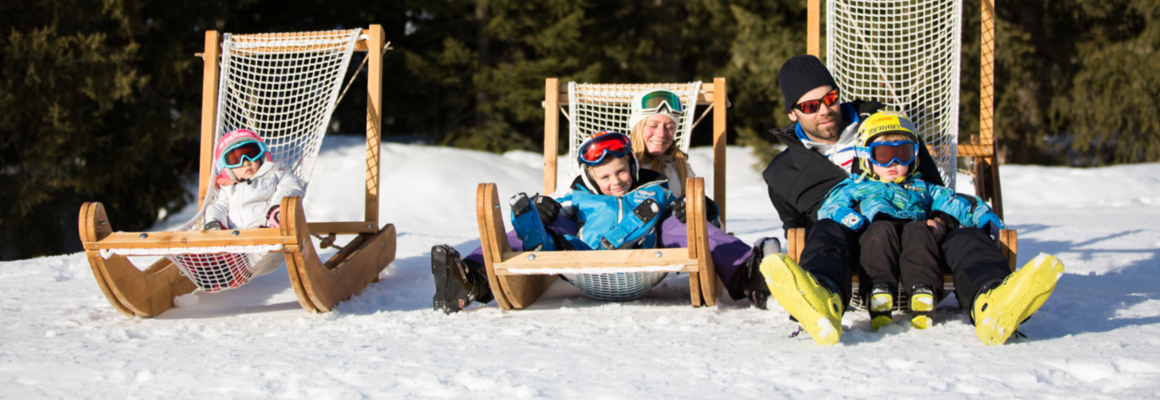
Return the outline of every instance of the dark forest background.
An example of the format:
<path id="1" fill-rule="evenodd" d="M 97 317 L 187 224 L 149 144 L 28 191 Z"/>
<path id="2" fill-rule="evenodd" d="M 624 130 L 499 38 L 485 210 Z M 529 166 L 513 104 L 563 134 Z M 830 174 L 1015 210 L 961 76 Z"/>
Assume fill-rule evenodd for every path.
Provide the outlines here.
<path id="1" fill-rule="evenodd" d="M 322 30 L 383 25 L 394 50 L 385 54 L 385 138 L 495 151 L 542 150 L 543 78 L 595 82 L 711 81 L 716 76 L 727 77 L 732 107 L 729 112 L 729 142 L 766 150 L 773 142 L 766 129 L 787 125 L 776 80 L 779 67 L 788 57 L 805 52 L 806 0 L 359 0 L 203 1 L 116 0 L 0 1 L 0 261 L 80 251 L 75 220 L 82 201 L 102 201 L 119 230 L 142 230 L 152 225 L 160 213 L 179 209 L 194 200 L 186 194 L 197 168 L 202 61 L 193 54 L 203 51 L 205 30 L 240 33 Z M 1087 166 L 1160 161 L 1160 2 L 1153 0 L 997 1 L 996 127 L 1002 162 Z M 978 130 L 979 0 L 965 0 L 961 137 Z M 364 133 L 362 107 L 341 107 L 333 123 L 336 133 Z M 363 105 L 366 93 L 353 89 L 342 103 Z"/>

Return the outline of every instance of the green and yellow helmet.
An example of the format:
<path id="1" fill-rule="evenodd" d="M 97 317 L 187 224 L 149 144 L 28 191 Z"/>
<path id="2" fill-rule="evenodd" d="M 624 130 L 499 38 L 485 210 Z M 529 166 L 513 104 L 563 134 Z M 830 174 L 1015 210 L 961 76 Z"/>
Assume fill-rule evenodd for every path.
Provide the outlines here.
<path id="1" fill-rule="evenodd" d="M 905 177 L 900 177 L 896 180 L 896 184 L 918 174 L 918 139 L 917 130 L 914 123 L 907 117 L 905 113 L 893 111 L 880 111 L 867 118 L 860 126 L 857 133 L 858 138 L 855 153 L 864 175 L 876 180 L 881 180 L 879 176 L 873 172 L 872 164 L 873 144 L 875 139 L 885 134 L 902 134 L 915 143 L 913 149 L 913 157 L 909 163 L 910 169 Z"/>

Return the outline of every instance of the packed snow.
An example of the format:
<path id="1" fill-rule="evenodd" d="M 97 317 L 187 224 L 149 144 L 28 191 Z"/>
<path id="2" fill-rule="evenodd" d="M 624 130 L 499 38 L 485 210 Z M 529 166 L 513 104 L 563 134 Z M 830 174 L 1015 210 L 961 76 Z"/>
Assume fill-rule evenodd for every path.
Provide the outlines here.
<path id="1" fill-rule="evenodd" d="M 129 318 L 112 309 L 99 289 L 83 253 L 0 263 L 0 398 L 463 398 L 723 398 L 862 398 L 1140 398 L 1160 396 L 1160 165 L 1151 164 L 1085 169 L 1009 165 L 1001 168 L 1007 224 L 1019 231 L 1019 264 L 1043 252 L 1055 254 L 1067 268 L 1051 299 L 1021 330 L 1028 338 L 1014 338 L 1004 346 L 984 347 L 953 298 L 941 301 L 930 330 L 911 329 L 906 318 L 873 333 L 866 312 L 846 313 L 840 345 L 819 347 L 805 334 L 789 339 L 796 326 L 774 302 L 768 312 L 722 297 L 716 307 L 690 307 L 686 275 L 671 275 L 642 300 L 621 303 L 592 301 L 561 280 L 530 309 L 505 311 L 492 302 L 450 316 L 431 310 L 430 246 L 447 242 L 465 254 L 479 245 L 475 213 L 476 184 L 497 182 L 503 200 L 520 191 L 536 192 L 542 189 L 542 157 L 530 152 L 495 154 L 421 145 L 384 144 L 380 220 L 398 227 L 398 249 L 395 261 L 365 291 L 326 314 L 309 314 L 298 305 L 284 267 L 240 289 L 211 294 L 199 292 L 176 299 L 177 307 L 155 318 Z M 357 137 L 327 137 L 305 201 L 309 221 L 346 221 L 362 219 L 365 148 Z M 750 244 L 762 236 L 782 236 L 782 228 L 747 148 L 728 148 L 727 230 Z M 692 165 L 703 176 L 711 176 L 711 151 L 700 147 L 691 151 Z M 153 230 L 174 229 L 195 213 L 191 207 L 160 221 Z M 970 177 L 959 176 L 960 191 L 970 191 Z"/>

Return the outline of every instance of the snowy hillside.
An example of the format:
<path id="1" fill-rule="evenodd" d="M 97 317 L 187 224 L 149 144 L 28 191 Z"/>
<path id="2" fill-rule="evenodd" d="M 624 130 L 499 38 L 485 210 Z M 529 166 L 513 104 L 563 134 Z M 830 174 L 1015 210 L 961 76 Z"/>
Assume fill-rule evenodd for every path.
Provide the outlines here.
<path id="1" fill-rule="evenodd" d="M 478 246 L 474 195 L 479 182 L 497 182 L 503 200 L 519 191 L 537 192 L 542 187 L 541 156 L 526 151 L 499 155 L 437 147 L 391 144 L 383 145 L 381 221 L 394 223 L 399 231 L 397 257 L 377 282 L 330 314 L 311 315 L 300 309 L 283 268 L 240 289 L 214 294 L 197 293 L 197 304 L 171 310 L 154 319 L 127 318 L 112 308 L 101 293 L 82 254 L 0 263 L 0 398 L 465 398 L 722 398 L 848 398 L 1160 398 L 1160 164 L 1091 169 L 1006 166 L 1001 169 L 1008 224 L 1019 231 L 1019 264 L 1044 251 L 1057 255 L 1068 270 L 1048 303 L 1020 329 L 1029 337 L 996 347 L 983 346 L 952 298 L 942 301 L 931 330 L 913 330 L 905 320 L 872 333 L 865 313 L 846 313 L 841 345 L 820 348 L 808 337 L 786 338 L 797 327 L 778 306 L 767 312 L 724 299 L 714 308 L 690 308 L 686 276 L 671 276 L 643 300 L 625 303 L 595 302 L 561 281 L 528 311 L 502 311 L 494 303 L 449 316 L 431 310 L 430 246 L 448 242 L 465 254 Z M 328 138 L 319 157 L 305 203 L 309 220 L 348 221 L 362 219 L 364 149 L 359 138 Z M 729 148 L 728 229 L 747 242 L 783 232 L 747 149 Z M 693 167 L 702 176 L 711 175 L 709 149 L 693 149 Z M 156 230 L 178 227 L 196 211 L 189 209 L 158 223 Z M 959 188 L 969 188 L 969 177 L 960 177 Z"/>

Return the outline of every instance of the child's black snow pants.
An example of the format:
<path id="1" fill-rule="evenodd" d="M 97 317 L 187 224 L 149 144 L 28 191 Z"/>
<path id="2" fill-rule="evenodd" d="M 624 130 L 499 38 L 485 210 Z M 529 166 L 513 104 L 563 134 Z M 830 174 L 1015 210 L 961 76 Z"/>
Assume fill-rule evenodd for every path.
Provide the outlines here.
<path id="1" fill-rule="evenodd" d="M 872 288 L 877 285 L 887 285 L 892 295 L 897 296 L 900 276 L 903 284 L 903 292 L 911 296 L 916 285 L 927 285 L 941 293 L 944 279 L 944 273 L 950 272 L 938 244 L 924 221 L 894 220 L 880 220 L 871 224 L 861 236 L 859 240 L 860 246 L 859 291 L 862 296 L 863 304 L 869 304 Z"/>
<path id="2" fill-rule="evenodd" d="M 972 309 L 974 298 L 988 284 L 1000 282 L 1011 273 L 1007 261 L 993 241 L 982 229 L 961 227 L 947 233 L 940 246 L 943 259 L 953 272 L 956 295 L 962 308 L 968 311 Z M 851 297 L 853 275 L 859 270 L 860 250 L 859 236 L 856 232 L 837 222 L 829 219 L 821 219 L 809 228 L 799 264 L 803 270 L 834 285 L 842 299 L 844 310 L 848 310 Z M 936 288 L 941 288 L 942 277 L 938 277 Z"/>

